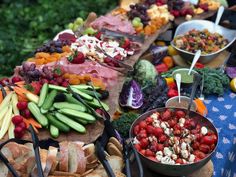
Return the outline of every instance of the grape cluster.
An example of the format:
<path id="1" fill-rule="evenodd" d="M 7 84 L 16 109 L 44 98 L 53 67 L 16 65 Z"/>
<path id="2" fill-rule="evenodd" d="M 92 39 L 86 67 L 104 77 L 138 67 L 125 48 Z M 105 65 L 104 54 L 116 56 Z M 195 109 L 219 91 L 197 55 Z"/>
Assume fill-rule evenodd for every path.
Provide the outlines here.
<path id="1" fill-rule="evenodd" d="M 66 40 L 64 41 L 59 40 L 55 41 L 50 41 L 42 46 L 36 49 L 35 53 L 39 52 L 54 53 L 54 52 L 61 53 L 63 52 L 62 47 L 68 45 L 70 45 L 70 41 Z"/>
<path id="2" fill-rule="evenodd" d="M 139 17 L 144 26 L 148 25 L 148 24 L 150 20 L 150 18 L 148 16 L 147 12 L 148 6 L 144 4 L 137 4 L 133 5 L 134 4 L 130 5 L 130 9 L 132 9 L 128 12 L 128 16 L 130 20 L 132 20 L 136 17 Z"/>
<path id="3" fill-rule="evenodd" d="M 150 7 L 151 5 L 156 3 L 156 0 L 145 0 L 145 4 L 149 5 Z"/>
<path id="4" fill-rule="evenodd" d="M 167 2 L 168 6 L 168 10 L 171 11 L 172 10 L 176 10 L 180 11 L 182 9 L 184 5 L 184 1 L 182 0 L 168 0 Z"/>
<path id="5" fill-rule="evenodd" d="M 33 63 L 29 63 L 25 62 L 25 64 L 24 62 L 19 72 L 20 76 L 24 78 L 25 81 L 29 83 L 33 81 L 39 81 L 39 80 L 41 76 L 41 72 L 37 69 L 36 70 L 36 65 Z"/>

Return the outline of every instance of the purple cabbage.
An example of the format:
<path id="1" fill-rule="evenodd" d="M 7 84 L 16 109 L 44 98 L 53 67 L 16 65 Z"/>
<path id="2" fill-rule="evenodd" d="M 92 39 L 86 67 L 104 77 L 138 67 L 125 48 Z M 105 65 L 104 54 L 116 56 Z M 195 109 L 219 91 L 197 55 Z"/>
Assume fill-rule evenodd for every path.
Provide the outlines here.
<path id="1" fill-rule="evenodd" d="M 120 106 L 124 107 L 128 107 L 133 109 L 137 109 L 141 107 L 143 104 L 143 94 L 140 85 L 134 80 L 130 80 L 132 81 L 125 82 L 122 88 L 119 98 L 119 102 Z"/>
<path id="2" fill-rule="evenodd" d="M 232 79 L 236 77 L 236 67 L 226 67 L 226 72 L 228 76 Z"/>

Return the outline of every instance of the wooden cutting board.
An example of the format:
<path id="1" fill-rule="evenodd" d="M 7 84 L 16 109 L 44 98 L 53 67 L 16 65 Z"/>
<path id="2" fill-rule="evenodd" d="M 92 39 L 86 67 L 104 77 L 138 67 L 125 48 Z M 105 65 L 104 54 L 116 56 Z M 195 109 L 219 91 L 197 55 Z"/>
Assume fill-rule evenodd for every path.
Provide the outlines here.
<path id="1" fill-rule="evenodd" d="M 222 53 L 218 55 L 218 56 L 208 63 L 204 64 L 206 67 L 213 68 L 218 68 L 222 66 L 227 60 L 230 53 L 227 51 L 223 51 Z M 177 55 L 175 56 L 173 56 L 174 63 L 178 66 L 184 67 L 188 67 L 191 65 L 189 64 L 182 58 L 180 57 L 182 56 Z"/>

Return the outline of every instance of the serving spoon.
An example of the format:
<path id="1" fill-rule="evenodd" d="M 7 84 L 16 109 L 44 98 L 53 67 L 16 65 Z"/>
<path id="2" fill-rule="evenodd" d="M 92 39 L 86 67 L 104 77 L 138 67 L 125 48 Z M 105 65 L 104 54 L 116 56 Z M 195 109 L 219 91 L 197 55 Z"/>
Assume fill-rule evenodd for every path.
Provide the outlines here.
<path id="1" fill-rule="evenodd" d="M 220 6 L 217 12 L 217 16 L 214 24 L 214 31 L 212 32 L 216 32 L 216 28 L 218 25 L 222 16 L 224 11 L 224 7 L 222 6 Z"/>
<path id="2" fill-rule="evenodd" d="M 197 73 L 196 72 L 193 76 L 193 82 L 192 89 L 190 97 L 190 101 L 187 109 L 187 114 L 185 114 L 189 117 L 190 110 L 193 100 L 194 99 L 197 88 L 201 80 L 201 75 Z"/>
<path id="3" fill-rule="evenodd" d="M 201 55 L 201 50 L 199 50 L 196 52 L 191 65 L 189 70 L 188 75 L 190 75 L 194 67 Z"/>
<path id="4" fill-rule="evenodd" d="M 180 97 L 181 99 L 180 95 L 181 81 L 181 74 L 177 73 L 175 76 L 176 84 L 177 84 L 178 96 L 178 100 L 180 104 Z"/>

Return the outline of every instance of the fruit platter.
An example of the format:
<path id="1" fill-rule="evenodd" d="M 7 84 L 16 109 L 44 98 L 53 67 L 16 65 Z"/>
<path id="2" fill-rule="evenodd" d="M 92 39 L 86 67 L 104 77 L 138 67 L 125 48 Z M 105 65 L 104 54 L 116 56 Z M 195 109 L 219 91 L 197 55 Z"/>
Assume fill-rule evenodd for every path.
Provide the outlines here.
<path id="1" fill-rule="evenodd" d="M 232 52 L 230 46 L 236 38 L 227 39 L 221 31 L 216 32 L 209 29 L 200 30 L 193 28 L 182 35 L 173 36 L 176 26 L 195 19 L 203 20 L 214 15 L 220 8 L 227 10 L 227 4 L 210 0 L 201 0 L 197 2 L 177 0 L 169 1 L 163 0 L 127 1 L 120 1 L 120 6 L 99 17 L 95 12 L 90 12 L 86 20 L 79 17 L 67 25 L 67 29 L 56 34 L 54 38 L 38 47 L 21 65 L 14 68 L 14 74 L 7 78 L 0 78 L 0 156 L 3 161 L 0 166 L 3 176 L 7 176 L 11 173 L 15 176 L 38 176 L 42 177 L 67 176 L 103 177 L 108 176 L 146 176 L 150 173 L 171 176 L 213 176 L 213 165 L 209 165 L 218 147 L 220 135 L 213 121 L 208 108 L 204 99 L 215 95 L 221 97 L 231 88 L 232 94 L 236 91 L 236 81 L 235 66 L 227 64 Z M 199 59 L 200 56 L 216 52 L 224 48 L 223 52 L 211 61 L 213 62 L 221 58 L 222 63 L 212 66 Z M 193 62 L 184 58 L 176 48 L 191 53 L 194 57 Z M 179 59 L 185 60 L 185 68 L 178 64 Z M 171 31 L 171 35 L 165 35 L 165 31 Z M 130 150 L 135 159 L 130 158 Z M 210 175 L 205 175 L 207 170 Z"/>

